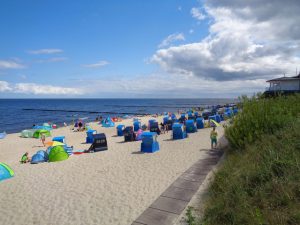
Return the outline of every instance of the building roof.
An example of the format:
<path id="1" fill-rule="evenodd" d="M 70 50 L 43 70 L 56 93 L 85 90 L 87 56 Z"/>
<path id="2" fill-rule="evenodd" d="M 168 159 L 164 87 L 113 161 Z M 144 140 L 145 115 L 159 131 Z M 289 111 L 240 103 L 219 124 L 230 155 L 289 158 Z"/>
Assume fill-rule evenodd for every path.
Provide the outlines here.
<path id="1" fill-rule="evenodd" d="M 300 80 L 300 72 L 297 76 L 289 77 L 282 77 L 269 80 L 265 81 L 267 82 L 280 81 L 287 81 L 296 80 Z"/>

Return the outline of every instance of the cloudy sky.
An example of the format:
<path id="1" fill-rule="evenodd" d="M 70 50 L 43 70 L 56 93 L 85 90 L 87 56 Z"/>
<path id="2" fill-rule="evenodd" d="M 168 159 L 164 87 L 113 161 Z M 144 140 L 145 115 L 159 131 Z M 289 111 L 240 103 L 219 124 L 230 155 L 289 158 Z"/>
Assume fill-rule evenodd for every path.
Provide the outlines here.
<path id="1" fill-rule="evenodd" d="M 267 86 L 266 79 L 287 75 L 292 77 L 300 67 L 300 0 L 201 0 L 153 0 L 149 1 L 131 0 L 126 1 L 116 0 L 105 1 L 91 0 L 44 0 L 38 1 L 2 0 L 0 10 L 0 98 L 67 97 L 132 98 L 151 97 L 155 98 L 178 97 L 196 98 L 217 97 L 236 97 L 242 94 L 250 94 L 264 90 Z"/>

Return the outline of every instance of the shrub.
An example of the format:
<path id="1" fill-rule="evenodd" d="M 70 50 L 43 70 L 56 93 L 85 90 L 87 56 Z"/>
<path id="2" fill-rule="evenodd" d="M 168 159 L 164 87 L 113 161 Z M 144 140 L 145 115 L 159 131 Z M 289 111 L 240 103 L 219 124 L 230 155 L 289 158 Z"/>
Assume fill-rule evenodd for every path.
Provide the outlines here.
<path id="1" fill-rule="evenodd" d="M 233 150 L 229 151 L 226 159 L 222 167 L 216 174 L 215 179 L 210 188 L 209 193 L 210 195 L 201 224 L 206 225 L 241 225 L 255 224 L 260 225 L 293 225 L 300 224 L 300 122 L 299 118 L 300 100 L 299 95 L 295 96 L 281 97 L 274 99 L 259 99 L 255 98 L 243 100 L 243 109 L 241 114 L 236 117 L 232 126 L 226 130 L 226 134 L 230 141 Z"/>
<path id="2" fill-rule="evenodd" d="M 242 150 L 247 144 L 251 144 L 258 139 L 264 134 L 272 134 L 276 131 L 294 122 L 297 117 L 299 117 L 300 110 L 300 95 L 294 95 L 292 96 L 280 96 L 276 98 L 260 98 L 254 97 L 250 99 L 243 97 L 242 100 L 242 112 L 236 116 L 232 125 L 227 128 L 225 133 L 233 149 L 237 149 Z"/>

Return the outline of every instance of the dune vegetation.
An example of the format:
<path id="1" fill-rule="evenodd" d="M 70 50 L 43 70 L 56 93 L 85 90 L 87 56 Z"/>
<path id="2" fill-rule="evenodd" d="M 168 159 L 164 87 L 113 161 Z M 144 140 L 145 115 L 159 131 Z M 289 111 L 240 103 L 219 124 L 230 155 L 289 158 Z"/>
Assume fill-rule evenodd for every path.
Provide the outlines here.
<path id="1" fill-rule="evenodd" d="M 300 104 L 300 95 L 294 95 L 290 96 L 281 96 L 274 98 L 265 98 L 257 96 L 250 98 L 243 97 L 241 100 L 241 112 L 233 120 L 232 125 L 227 128 L 225 133 L 230 145 L 227 151 L 225 160 L 216 174 L 214 180 L 209 189 L 208 199 L 205 205 L 204 215 L 201 216 L 201 221 L 193 220 L 190 224 L 213 225 L 246 225 L 250 224 L 265 225 L 269 224 L 276 225 L 287 225 L 300 224 Z"/>

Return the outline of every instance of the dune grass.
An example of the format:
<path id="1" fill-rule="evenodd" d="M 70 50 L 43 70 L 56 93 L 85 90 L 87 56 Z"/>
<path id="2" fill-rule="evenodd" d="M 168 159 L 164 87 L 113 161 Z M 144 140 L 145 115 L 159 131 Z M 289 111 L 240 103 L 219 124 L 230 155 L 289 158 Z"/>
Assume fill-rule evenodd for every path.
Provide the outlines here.
<path id="1" fill-rule="evenodd" d="M 226 135 L 231 145 L 227 153 L 226 159 L 223 165 L 217 173 L 209 191 L 209 198 L 206 204 L 205 211 L 201 221 L 195 222 L 194 220 L 192 224 L 213 225 L 248 225 L 252 224 L 263 225 L 267 224 L 278 225 L 287 225 L 300 224 L 300 113 L 300 95 L 295 96 L 281 97 L 270 99 L 256 98 L 248 99 L 244 98 L 242 104 L 243 108 L 241 113 L 234 120 L 233 125 L 226 129 Z"/>

